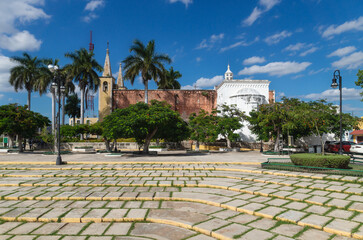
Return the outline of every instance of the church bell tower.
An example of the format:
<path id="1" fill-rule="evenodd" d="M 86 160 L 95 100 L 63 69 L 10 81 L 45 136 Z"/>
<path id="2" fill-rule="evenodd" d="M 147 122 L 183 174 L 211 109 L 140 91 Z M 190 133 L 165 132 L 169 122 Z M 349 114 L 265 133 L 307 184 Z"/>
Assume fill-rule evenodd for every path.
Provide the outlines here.
<path id="1" fill-rule="evenodd" d="M 109 115 L 112 111 L 112 101 L 113 89 L 115 85 L 115 79 L 112 75 L 112 74 L 109 55 L 109 44 L 107 41 L 107 48 L 103 74 L 100 78 L 99 97 L 99 121 L 101 122 L 105 116 Z"/>

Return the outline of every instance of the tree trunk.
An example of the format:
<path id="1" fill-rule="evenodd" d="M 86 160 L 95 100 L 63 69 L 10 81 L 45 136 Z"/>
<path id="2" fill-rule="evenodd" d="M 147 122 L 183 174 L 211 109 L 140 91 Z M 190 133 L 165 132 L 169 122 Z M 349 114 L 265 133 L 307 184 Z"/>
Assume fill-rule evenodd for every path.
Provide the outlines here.
<path id="1" fill-rule="evenodd" d="M 115 139 L 113 144 L 114 148 L 114 152 L 117 152 L 117 140 Z"/>
<path id="2" fill-rule="evenodd" d="M 145 103 L 148 104 L 148 81 L 146 80 L 144 84 L 145 86 Z"/>
<path id="3" fill-rule="evenodd" d="M 83 87 L 81 90 L 81 124 L 84 124 L 84 100 L 85 90 Z M 83 140 L 84 138 L 83 134 L 82 133 L 80 139 Z"/>
<path id="4" fill-rule="evenodd" d="M 28 96 L 27 100 L 28 110 L 31 110 L 31 90 L 28 90 Z"/>
<path id="5" fill-rule="evenodd" d="M 274 152 L 278 152 L 279 151 L 279 147 L 280 133 L 280 129 L 278 129 L 277 134 L 277 135 L 274 147 Z"/>
<path id="6" fill-rule="evenodd" d="M 65 110 L 64 112 L 65 108 L 65 94 L 62 94 L 62 125 L 64 125 L 65 119 Z"/>
<path id="7" fill-rule="evenodd" d="M 76 119 L 74 115 L 73 120 L 73 124 L 71 125 L 75 126 L 76 124 L 75 123 L 75 119 Z"/>
<path id="8" fill-rule="evenodd" d="M 106 150 L 109 152 L 111 152 L 110 143 L 110 141 L 105 137 L 104 136 L 105 147 L 106 145 Z"/>
<path id="9" fill-rule="evenodd" d="M 195 146 L 195 151 L 200 151 L 199 145 L 200 145 L 198 140 L 197 139 Z"/>
<path id="10" fill-rule="evenodd" d="M 148 153 L 150 151 L 148 150 L 151 140 L 156 133 L 158 129 L 159 128 L 155 128 L 150 134 L 149 133 L 147 137 L 146 137 L 144 145 L 143 150 L 144 153 Z"/>
<path id="11" fill-rule="evenodd" d="M 231 142 L 229 138 L 227 136 L 226 138 L 227 144 L 227 148 L 230 149 L 231 147 Z"/>
<path id="12" fill-rule="evenodd" d="M 19 152 L 23 152 L 24 151 L 23 146 L 23 138 L 20 136 L 18 136 L 18 146 Z"/>
<path id="13" fill-rule="evenodd" d="M 81 90 L 81 124 L 84 124 L 84 102 L 85 94 L 85 90 L 83 87 Z"/>

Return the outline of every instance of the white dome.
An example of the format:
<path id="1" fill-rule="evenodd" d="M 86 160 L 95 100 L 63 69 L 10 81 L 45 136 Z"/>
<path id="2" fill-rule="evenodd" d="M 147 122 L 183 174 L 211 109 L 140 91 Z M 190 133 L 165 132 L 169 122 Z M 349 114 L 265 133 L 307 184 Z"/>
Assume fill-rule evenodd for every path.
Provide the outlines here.
<path id="1" fill-rule="evenodd" d="M 236 94 L 233 96 L 248 95 L 261 95 L 257 90 L 250 88 L 243 88 L 239 90 L 238 90 Z"/>

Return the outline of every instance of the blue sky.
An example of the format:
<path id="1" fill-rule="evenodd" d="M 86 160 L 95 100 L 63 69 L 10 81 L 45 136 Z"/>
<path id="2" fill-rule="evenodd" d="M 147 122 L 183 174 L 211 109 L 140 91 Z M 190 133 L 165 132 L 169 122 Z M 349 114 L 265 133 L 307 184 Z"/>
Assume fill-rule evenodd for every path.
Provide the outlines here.
<path id="1" fill-rule="evenodd" d="M 70 63 L 63 54 L 83 47 L 88 48 L 90 30 L 92 29 L 96 60 L 103 66 L 107 44 L 109 40 L 112 71 L 117 76 L 119 63 L 129 55 L 129 49 L 134 39 L 139 39 L 146 44 L 150 40 L 155 39 L 157 52 L 168 54 L 173 60 L 172 66 L 184 76 L 179 80 L 184 88 L 192 88 L 211 89 L 221 82 L 229 61 L 235 79 L 266 79 L 271 81 L 270 88 L 276 91 L 276 96 L 298 97 L 306 101 L 324 98 L 337 105 L 339 92 L 330 88 L 331 80 L 335 69 L 340 69 L 343 80 L 343 111 L 359 116 L 363 116 L 363 107 L 359 94 L 362 90 L 355 86 L 356 76 L 358 69 L 363 69 L 363 1 L 359 0 L 244 0 L 136 0 L 130 1 L 108 0 L 14 0 L 0 2 L 0 71 L 0 105 L 17 102 L 26 105 L 26 92 L 15 93 L 12 87 L 8 84 L 9 70 L 14 64 L 8 60 L 12 56 L 19 56 L 25 51 L 34 56 L 60 59 L 60 66 Z M 50 117 L 51 101 L 48 95 L 32 93 L 32 109 Z M 132 87 L 127 81 L 126 86 L 130 89 L 144 88 L 138 80 Z M 156 86 L 153 82 L 150 86 L 152 90 Z"/>

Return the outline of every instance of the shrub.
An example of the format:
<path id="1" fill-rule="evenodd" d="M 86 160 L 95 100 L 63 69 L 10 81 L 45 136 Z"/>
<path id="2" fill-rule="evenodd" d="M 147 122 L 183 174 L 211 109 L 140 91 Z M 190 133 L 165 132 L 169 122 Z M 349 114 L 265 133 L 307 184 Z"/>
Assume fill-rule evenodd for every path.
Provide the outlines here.
<path id="1" fill-rule="evenodd" d="M 345 155 L 330 155 L 312 154 L 305 153 L 301 154 L 295 154 L 290 156 L 292 162 L 296 165 L 302 166 L 323 167 L 329 168 L 348 169 L 348 165 L 350 161 L 350 157 Z"/>

